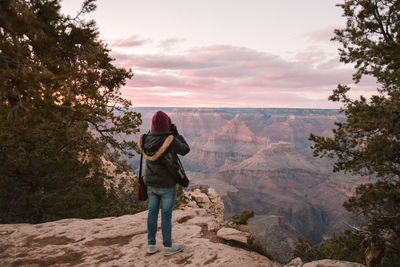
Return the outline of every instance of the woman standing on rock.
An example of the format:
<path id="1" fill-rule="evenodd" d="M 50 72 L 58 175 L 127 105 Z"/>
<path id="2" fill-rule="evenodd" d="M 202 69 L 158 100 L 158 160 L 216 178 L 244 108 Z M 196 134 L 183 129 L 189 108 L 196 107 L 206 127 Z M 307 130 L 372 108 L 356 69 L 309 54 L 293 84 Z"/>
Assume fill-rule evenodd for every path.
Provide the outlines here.
<path id="1" fill-rule="evenodd" d="M 158 215 L 161 206 L 161 225 L 164 249 L 164 255 L 169 256 L 183 250 L 183 245 L 172 244 L 171 234 L 172 226 L 172 214 L 176 193 L 177 179 L 171 171 L 171 165 L 178 163 L 170 161 L 176 161 L 177 155 L 175 154 L 185 155 L 189 153 L 190 149 L 183 136 L 179 134 L 168 115 L 162 111 L 158 111 L 153 115 L 151 130 L 149 134 L 139 136 L 138 144 L 142 154 L 147 159 L 144 177 L 144 182 L 147 186 L 148 200 L 148 215 L 147 224 L 148 234 L 147 253 L 153 254 L 157 252 L 156 246 L 156 238 Z"/>

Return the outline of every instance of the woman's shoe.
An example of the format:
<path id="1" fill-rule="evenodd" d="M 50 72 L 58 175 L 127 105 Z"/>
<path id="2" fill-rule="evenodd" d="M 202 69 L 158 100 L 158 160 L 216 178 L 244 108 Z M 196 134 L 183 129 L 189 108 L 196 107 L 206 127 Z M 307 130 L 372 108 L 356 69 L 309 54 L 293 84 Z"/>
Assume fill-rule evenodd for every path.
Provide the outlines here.
<path id="1" fill-rule="evenodd" d="M 164 256 L 168 256 L 172 255 L 181 251 L 183 251 L 183 246 L 181 245 L 176 244 L 172 244 L 172 245 L 173 246 L 169 247 L 164 246 Z"/>
<path id="2" fill-rule="evenodd" d="M 146 248 L 148 254 L 153 254 L 157 252 L 159 250 L 157 250 L 155 245 L 147 245 Z"/>

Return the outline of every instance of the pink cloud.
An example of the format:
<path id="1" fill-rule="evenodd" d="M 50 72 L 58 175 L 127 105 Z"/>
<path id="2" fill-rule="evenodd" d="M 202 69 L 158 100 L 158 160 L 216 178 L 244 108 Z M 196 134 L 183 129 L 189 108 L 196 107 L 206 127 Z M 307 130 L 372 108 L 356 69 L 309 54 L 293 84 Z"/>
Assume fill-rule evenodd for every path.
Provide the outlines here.
<path id="1" fill-rule="evenodd" d="M 217 81 L 210 79 L 191 79 L 180 76 L 171 75 L 159 73 L 155 74 L 148 74 L 142 73 L 144 74 L 138 74 L 133 77 L 136 77 L 127 82 L 127 86 L 137 88 L 161 87 L 166 88 L 177 89 L 181 88 L 188 90 L 196 89 L 200 90 L 203 88 L 214 88 Z"/>
<path id="2" fill-rule="evenodd" d="M 329 42 L 334 36 L 334 30 L 341 27 L 334 25 L 330 25 L 332 26 L 325 27 L 311 32 L 306 35 L 310 40 L 318 42 Z"/>
<path id="3" fill-rule="evenodd" d="M 211 46 L 194 48 L 175 54 L 153 54 L 149 55 L 113 53 L 119 65 L 133 69 L 135 76 L 127 82 L 127 86 L 123 90 L 123 94 L 128 98 L 132 98 L 134 104 L 152 106 L 238 106 L 276 107 L 280 106 L 291 107 L 334 107 L 326 100 L 338 83 L 350 83 L 352 70 L 340 69 L 335 61 L 328 59 L 324 54 L 317 51 L 300 54 L 302 61 L 289 61 L 271 54 L 247 48 L 228 46 Z"/>
<path id="4" fill-rule="evenodd" d="M 111 44 L 110 44 L 112 47 L 125 48 L 142 46 L 148 43 L 151 43 L 152 41 L 148 39 L 143 39 L 141 38 L 137 35 L 133 35 L 129 37 L 130 38 L 115 40 L 111 41 Z"/>
<path id="5" fill-rule="evenodd" d="M 169 38 L 164 40 L 159 43 L 159 47 L 163 49 L 170 50 L 176 47 L 177 45 L 182 43 L 186 41 L 186 39 L 182 38 Z"/>
<path id="6" fill-rule="evenodd" d="M 320 62 L 324 61 L 327 57 L 326 53 L 323 52 L 323 51 L 313 48 L 309 49 L 311 50 L 301 52 L 296 54 L 295 59 L 302 62 L 311 63 Z"/>
<path id="7" fill-rule="evenodd" d="M 153 69 L 153 70 L 160 69 L 176 69 L 180 70 L 189 69 L 196 69 L 204 67 L 209 67 L 214 64 L 211 62 L 202 62 L 191 59 L 186 56 L 182 55 L 166 55 L 162 54 L 150 55 L 128 55 L 113 53 L 113 56 L 116 57 L 117 61 L 126 65 L 131 65 L 131 67 Z"/>
<path id="8" fill-rule="evenodd" d="M 339 58 L 334 58 L 332 59 L 331 59 L 322 63 L 318 64 L 317 68 L 321 70 L 328 70 L 336 68 L 340 66 L 341 66 L 342 63 L 340 63 Z"/>

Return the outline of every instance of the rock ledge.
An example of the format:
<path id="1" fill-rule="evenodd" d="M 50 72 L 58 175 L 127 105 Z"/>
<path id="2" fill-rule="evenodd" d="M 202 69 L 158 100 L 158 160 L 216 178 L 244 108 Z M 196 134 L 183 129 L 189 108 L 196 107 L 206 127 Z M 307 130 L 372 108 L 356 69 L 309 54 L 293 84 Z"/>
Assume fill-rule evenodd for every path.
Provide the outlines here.
<path id="1" fill-rule="evenodd" d="M 232 240 L 232 236 L 246 244 L 250 234 L 229 227 L 229 223 L 223 220 L 223 204 L 220 198 L 212 188 L 205 192 L 198 190 L 184 193 L 189 203 L 181 210 L 174 210 L 173 215 L 173 241 L 184 245 L 184 251 L 167 258 L 160 252 L 148 256 L 145 250 L 147 238 L 147 210 L 137 214 L 88 220 L 78 219 L 67 219 L 35 225 L 27 224 L 6 224 L 0 225 L 0 266 L 255 266 L 280 267 L 281 265 L 257 253 L 218 242 L 219 238 L 228 240 Z M 361 267 L 362 265 L 333 261 L 322 261 L 304 264 L 296 259 L 286 266 L 300 266 L 311 267 L 316 266 Z M 160 228 L 157 234 L 157 249 L 162 250 L 162 238 Z"/>

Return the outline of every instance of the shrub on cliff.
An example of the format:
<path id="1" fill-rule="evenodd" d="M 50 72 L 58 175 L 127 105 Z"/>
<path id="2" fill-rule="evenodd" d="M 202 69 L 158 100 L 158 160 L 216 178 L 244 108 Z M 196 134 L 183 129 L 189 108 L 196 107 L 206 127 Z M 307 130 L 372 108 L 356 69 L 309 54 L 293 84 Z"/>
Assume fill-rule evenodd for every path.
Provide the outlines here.
<path id="1" fill-rule="evenodd" d="M 365 248 L 361 244 L 363 240 L 364 236 L 356 231 L 346 230 L 343 235 L 339 235 L 333 234 L 331 238 L 325 241 L 319 245 L 314 245 L 308 240 L 300 238 L 293 252 L 294 257 L 299 257 L 305 262 L 309 262 L 317 260 L 328 259 L 340 260 L 344 261 L 355 262 L 365 264 L 364 256 L 364 252 Z"/>
<path id="2" fill-rule="evenodd" d="M 58 0 L 1 0 L 0 5 L 0 143 L 0 223 L 23 222 L 39 222 L 68 217 L 90 218 L 121 213 L 115 211 L 115 205 L 124 205 L 121 196 L 112 190 L 105 189 L 104 180 L 114 178 L 107 174 L 103 159 L 115 163 L 121 171 L 128 167 L 120 159 L 121 153 L 129 154 L 136 146 L 135 142 L 123 141 L 115 137 L 119 135 L 130 135 L 136 133 L 141 122 L 140 114 L 129 111 L 130 102 L 120 97 L 120 87 L 133 75 L 130 71 L 114 66 L 106 45 L 98 39 L 98 31 L 94 21 L 86 21 L 81 17 L 95 9 L 94 0 L 86 0 L 76 18 L 60 14 L 60 5 Z"/>
<path id="3" fill-rule="evenodd" d="M 247 210 L 243 210 L 241 214 L 234 214 L 231 219 L 232 221 L 233 222 L 237 224 L 247 224 L 248 219 L 254 217 L 254 211 Z"/>
<path id="4" fill-rule="evenodd" d="M 177 185 L 176 194 L 176 198 L 174 204 L 174 209 L 177 209 L 183 207 L 187 204 L 187 200 L 184 193 L 183 188 L 179 185 Z"/>
<path id="5" fill-rule="evenodd" d="M 377 92 L 368 99 L 361 95 L 359 99 L 351 99 L 348 94 L 350 87 L 345 85 L 338 85 L 329 99 L 333 101 L 343 102 L 344 106 L 340 111 L 348 117 L 345 123 L 336 122 L 337 127 L 333 132 L 334 138 L 311 135 L 310 139 L 314 142 L 313 148 L 315 156 L 327 156 L 334 159 L 334 171 L 343 171 L 358 174 L 375 176 L 379 182 L 359 186 L 356 190 L 356 194 L 347 201 L 344 205 L 346 209 L 363 218 L 365 222 L 360 228 L 356 228 L 364 237 L 364 242 L 367 246 L 365 253 L 367 266 L 381 266 L 385 264 L 389 266 L 396 266 L 400 259 L 400 126 L 400 3 L 396 0 L 346 0 L 343 4 L 339 4 L 347 21 L 345 29 L 336 29 L 334 40 L 341 42 L 340 57 L 341 62 L 354 64 L 356 71 L 353 76 L 353 80 L 357 85 L 364 76 L 373 76 L 377 82 Z"/>

